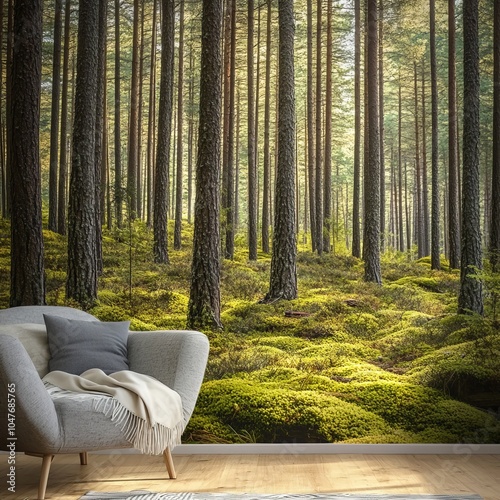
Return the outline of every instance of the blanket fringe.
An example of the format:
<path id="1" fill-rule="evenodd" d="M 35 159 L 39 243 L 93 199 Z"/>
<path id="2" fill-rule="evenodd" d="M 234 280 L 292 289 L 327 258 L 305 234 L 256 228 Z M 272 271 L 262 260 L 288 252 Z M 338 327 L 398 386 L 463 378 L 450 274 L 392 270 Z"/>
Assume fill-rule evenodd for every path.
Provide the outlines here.
<path id="1" fill-rule="evenodd" d="M 94 410 L 102 413 L 112 421 L 115 425 L 119 427 L 126 440 L 130 442 L 134 448 L 139 449 L 143 454 L 160 455 L 168 448 L 172 449 L 177 445 L 181 443 L 181 437 L 183 430 L 183 423 L 181 422 L 175 427 L 171 429 L 159 424 L 155 424 L 152 426 L 146 421 L 135 415 L 122 405 L 118 400 L 108 397 L 103 398 L 95 398 L 93 406 Z"/>

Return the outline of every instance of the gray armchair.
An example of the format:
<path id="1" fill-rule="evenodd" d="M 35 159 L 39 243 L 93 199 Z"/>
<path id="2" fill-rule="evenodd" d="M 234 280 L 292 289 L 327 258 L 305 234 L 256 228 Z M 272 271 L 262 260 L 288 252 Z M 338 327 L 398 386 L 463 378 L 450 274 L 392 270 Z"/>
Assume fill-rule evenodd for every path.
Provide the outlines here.
<path id="1" fill-rule="evenodd" d="M 131 448 L 131 444 L 125 440 L 120 431 L 106 416 L 93 410 L 90 399 L 51 399 L 41 379 L 48 371 L 48 365 L 45 372 L 36 369 L 32 359 L 48 359 L 48 347 L 46 335 L 42 330 L 28 334 L 31 357 L 23 345 L 26 341 L 26 333 L 20 341 L 15 326 L 25 323 L 44 324 L 43 314 L 51 314 L 79 320 L 96 320 L 92 315 L 72 308 L 53 306 L 25 306 L 0 310 L 0 325 L 4 325 L 0 334 L 0 422 L 8 422 L 8 384 L 15 384 L 15 451 L 42 457 L 42 466 L 38 494 L 39 500 L 44 500 L 51 463 L 57 453 L 79 453 L 81 465 L 87 464 L 87 452 L 97 450 Z M 209 348 L 207 337 L 202 333 L 191 331 L 157 331 L 153 332 L 129 332 L 128 353 L 131 370 L 153 376 L 180 394 L 182 401 L 185 428 L 193 412 L 205 371 Z M 169 478 L 176 478 L 170 449 L 163 454 Z M 0 449 L 9 451 L 8 426 L 4 425 L 0 431 Z"/>

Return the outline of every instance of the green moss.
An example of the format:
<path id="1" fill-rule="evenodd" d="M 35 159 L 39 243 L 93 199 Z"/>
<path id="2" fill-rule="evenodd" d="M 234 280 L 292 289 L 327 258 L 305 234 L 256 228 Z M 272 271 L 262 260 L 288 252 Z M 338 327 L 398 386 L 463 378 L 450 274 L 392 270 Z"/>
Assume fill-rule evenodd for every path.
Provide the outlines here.
<path id="1" fill-rule="evenodd" d="M 223 380 L 206 383 L 203 387 L 198 402 L 203 406 L 207 414 L 215 416 L 223 423 L 232 427 L 238 432 L 249 429 L 254 429 L 260 442 L 279 442 L 293 440 L 301 442 L 334 442 L 356 437 L 362 437 L 374 432 L 387 432 L 389 428 L 382 419 L 347 402 L 312 391 L 297 392 L 284 389 L 269 389 L 264 386 L 241 380 Z"/>
<path id="2" fill-rule="evenodd" d="M 353 313 L 345 318 L 345 327 L 347 331 L 356 337 L 369 339 L 374 338 L 379 330 L 379 324 L 378 320 L 374 315 L 367 313 Z"/>

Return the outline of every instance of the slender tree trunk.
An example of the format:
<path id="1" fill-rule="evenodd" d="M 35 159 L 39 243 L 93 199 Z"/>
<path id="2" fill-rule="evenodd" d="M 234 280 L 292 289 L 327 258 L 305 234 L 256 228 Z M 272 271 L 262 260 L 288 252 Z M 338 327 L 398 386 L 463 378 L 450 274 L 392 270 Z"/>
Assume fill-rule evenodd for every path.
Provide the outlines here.
<path id="1" fill-rule="evenodd" d="M 494 47 L 493 51 L 494 63 L 494 91 L 493 96 L 494 100 L 493 117 L 493 161 L 492 170 L 490 236 L 489 246 L 490 258 L 493 268 L 496 272 L 500 256 L 500 6 L 499 2 L 494 2 Z"/>
<path id="2" fill-rule="evenodd" d="M 385 131 L 384 126 L 384 86 L 383 43 L 383 24 L 384 0 L 379 0 L 379 18 L 378 22 L 379 36 L 379 48 L 378 52 L 379 62 L 379 94 L 380 146 L 380 224 L 381 246 L 381 251 L 384 251 L 385 243 L 385 207 L 386 203 L 385 186 L 385 170 L 384 135 Z"/>
<path id="3" fill-rule="evenodd" d="M 169 263 L 167 242 L 168 230 L 168 175 L 170 152 L 170 142 L 172 126 L 173 94 L 174 39 L 174 22 L 175 17 L 174 8 L 174 0 L 162 0 L 162 27 L 161 36 L 162 40 L 161 67 L 160 98 L 158 116 L 158 137 L 155 178 L 154 183 L 154 200 L 153 227 L 154 237 L 153 250 L 155 262 L 162 263 Z"/>
<path id="4" fill-rule="evenodd" d="M 418 98 L 417 67 L 415 61 L 414 64 L 414 90 L 415 112 L 415 160 L 416 182 L 415 190 L 416 192 L 416 196 L 415 225 L 415 231 L 418 250 L 418 258 L 422 258 L 424 256 L 423 219 L 423 212 L 422 208 L 423 204 L 422 199 L 422 187 L 420 154 L 419 121 Z"/>
<path id="5" fill-rule="evenodd" d="M 82 0 L 79 2 L 78 47 L 72 158 L 72 165 L 70 182 L 68 240 L 68 274 L 66 290 L 67 298 L 73 299 L 85 309 L 92 307 L 97 298 L 97 279 L 98 271 L 96 249 L 96 199 L 95 144 L 96 108 L 99 37 L 99 3 Z"/>
<path id="6" fill-rule="evenodd" d="M 260 197 L 261 192 L 260 185 L 261 181 L 260 174 L 259 129 L 260 90 L 260 59 L 261 31 L 261 7 L 258 0 L 257 5 L 258 16 L 257 17 L 257 37 L 256 54 L 257 52 L 256 78 L 257 84 L 255 88 L 256 92 L 255 101 L 255 135 L 254 133 L 255 141 L 255 167 L 257 183 L 256 193 L 257 201 L 256 205 L 257 221 L 257 232 L 260 222 L 259 218 L 260 216 L 259 207 L 261 202 Z"/>
<path id="7" fill-rule="evenodd" d="M 0 193 L 1 199 L 0 209 L 2 217 L 5 217 L 6 211 L 6 193 L 7 189 L 5 176 L 6 172 L 5 147 L 3 113 L 0 112 L 0 179 L 1 189 Z M 3 47 L 4 5 L 3 0 L 0 0 L 0 47 Z M 0 103 L 3 102 L 3 55 L 0 59 Z"/>
<path id="8" fill-rule="evenodd" d="M 141 219 L 143 215 L 142 188 L 143 182 L 142 154 L 143 104 L 144 61 L 144 15 L 145 3 L 143 0 L 141 3 L 140 28 L 139 64 L 138 81 L 138 99 L 137 122 L 137 148 L 136 153 L 137 157 L 136 162 L 137 168 L 136 177 L 137 217 Z"/>
<path id="9" fill-rule="evenodd" d="M 193 74 L 194 68 L 193 45 L 191 39 L 190 48 L 190 61 L 189 72 L 190 76 L 189 85 L 189 102 L 188 125 L 188 169 L 187 204 L 187 209 L 188 223 L 192 224 L 192 193 L 193 171 L 193 165 L 192 158 L 193 160 L 194 137 L 194 118 L 193 114 L 194 102 L 194 78 Z"/>
<path id="10" fill-rule="evenodd" d="M 240 174 L 239 160 L 240 156 L 240 133 L 241 123 L 240 116 L 241 118 L 240 98 L 240 94 L 238 90 L 236 110 L 236 141 L 235 149 L 236 147 L 235 156 L 235 180 L 234 203 L 234 219 L 235 233 L 237 233 L 239 228 L 240 213 L 239 200 Z"/>
<path id="11" fill-rule="evenodd" d="M 456 69 L 455 65 L 456 55 L 455 16 L 455 0 L 448 0 L 448 145 L 449 149 L 448 160 L 449 167 L 448 176 L 448 196 L 449 200 L 448 211 L 449 259 L 451 268 L 456 269 L 460 268 L 460 219 L 458 154 L 457 139 L 456 84 Z"/>
<path id="12" fill-rule="evenodd" d="M 307 139 L 308 161 L 308 174 L 310 217 L 312 252 L 316 251 L 316 246 L 317 240 L 316 236 L 317 228 L 316 219 L 317 211 L 316 213 L 315 181 L 315 159 L 314 136 L 314 110 L 313 87 L 313 68 L 312 64 L 313 56 L 313 38 L 312 15 L 312 0 L 307 0 L 307 111 L 308 115 L 307 122 Z"/>
<path id="13" fill-rule="evenodd" d="M 315 126 L 316 138 L 315 136 L 316 149 L 315 156 L 316 164 L 315 187 L 316 209 L 316 249 L 319 255 L 322 255 L 323 249 L 323 194 L 322 139 L 322 44 L 322 0 L 317 0 L 317 15 L 316 38 L 316 105 Z"/>
<path id="14" fill-rule="evenodd" d="M 42 54 L 42 0 L 17 0 L 15 5 L 13 30 L 14 34 L 11 101 L 12 109 L 12 129 L 23 133 L 12 134 L 10 146 L 12 163 L 11 202 L 12 211 L 11 230 L 11 267 L 10 306 L 41 305 L 45 303 L 44 255 L 42 226 L 40 163 L 39 152 L 39 130 Z"/>
<path id="15" fill-rule="evenodd" d="M 138 199 L 137 186 L 138 164 L 137 165 L 138 151 L 139 117 L 139 90 L 140 68 L 139 52 L 140 44 L 139 35 L 140 13 L 140 0 L 134 0 L 133 36 L 132 47 L 132 64 L 131 79 L 130 102 L 129 136 L 128 141 L 128 157 L 127 180 L 127 200 L 129 208 L 130 217 L 133 221 L 138 215 Z"/>
<path id="16" fill-rule="evenodd" d="M 480 193 L 479 148 L 480 118 L 479 112 L 480 94 L 479 54 L 479 25 L 478 20 L 479 0 L 464 0 L 463 5 L 464 63 L 464 97 L 463 142 L 462 245 L 461 280 L 458 307 L 459 313 L 469 313 L 483 314 L 482 282 L 473 275 L 482 268 L 482 255 L 480 221 Z"/>
<path id="17" fill-rule="evenodd" d="M 154 138 L 156 123 L 156 56 L 157 34 L 157 0 L 153 0 L 152 30 L 150 60 L 150 75 L 149 98 L 148 123 L 147 167 L 146 185 L 147 199 L 146 219 L 148 227 L 152 227 L 153 223 L 153 178 L 154 172 L 155 142 Z"/>
<path id="18" fill-rule="evenodd" d="M 332 145 L 332 48 L 333 28 L 332 23 L 333 11 L 332 0 L 327 0 L 327 43 L 326 66 L 325 127 L 324 173 L 324 206 L 323 210 L 324 216 L 323 231 L 323 251 L 330 252 L 331 245 L 332 209 L 332 159 L 331 155 Z"/>
<path id="19" fill-rule="evenodd" d="M 235 168 L 234 161 L 234 145 L 235 113 L 235 98 L 236 76 L 236 0 L 232 0 L 231 15 L 231 36 L 230 67 L 229 118 L 228 124 L 229 132 L 228 140 L 227 175 L 227 198 L 226 253 L 226 257 L 230 259 L 234 259 L 234 238 L 235 234 L 234 221 L 234 172 Z"/>
<path id="20" fill-rule="evenodd" d="M 436 45 L 435 32 L 435 0 L 430 0 L 430 47 L 431 69 L 431 84 L 432 106 L 432 210 L 431 253 L 431 268 L 436 270 L 440 269 L 440 214 L 439 185 L 439 179 L 438 150 L 439 146 L 438 137 L 438 100 L 437 77 Z"/>
<path id="21" fill-rule="evenodd" d="M 264 125 L 264 150 L 263 173 L 263 195 L 262 218 L 262 251 L 268 254 L 270 250 L 269 241 L 269 235 L 270 215 L 269 211 L 270 197 L 270 174 L 271 166 L 270 143 L 270 97 L 271 85 L 270 81 L 271 65 L 271 47 L 272 25 L 272 0 L 267 0 L 267 28 L 266 51 L 266 67 Z"/>
<path id="22" fill-rule="evenodd" d="M 177 105 L 178 112 L 177 131 L 177 159 L 176 182 L 175 222 L 174 233 L 174 249 L 179 250 L 181 246 L 182 216 L 183 194 L 183 124 L 184 92 L 183 93 L 184 82 L 184 0 L 180 0 L 179 27 L 179 38 L 178 75 L 178 91 L 177 96 L 178 100 Z"/>
<path id="23" fill-rule="evenodd" d="M 377 10 L 378 0 L 368 0 L 368 44 L 367 51 L 368 65 L 367 70 L 368 88 L 369 152 L 367 169 L 365 170 L 367 177 L 365 185 L 367 190 L 365 197 L 365 239 L 364 243 L 365 273 L 365 281 L 381 284 L 382 280 L 380 264 L 380 151 L 378 83 L 378 70 L 377 66 L 378 52 L 378 33 L 377 28 L 378 14 Z"/>
<path id="24" fill-rule="evenodd" d="M 196 189 L 193 254 L 190 295 L 187 322 L 189 327 L 196 328 L 207 326 L 214 328 L 221 328 L 220 315 L 220 226 L 219 218 L 220 206 L 220 168 L 221 82 L 222 60 L 221 54 L 222 8 L 222 0 L 203 0 L 200 102 L 199 145 L 196 172 Z"/>
<path id="25" fill-rule="evenodd" d="M 106 68 L 105 61 L 107 53 L 107 0 L 99 0 L 99 26 L 97 79 L 96 111 L 95 126 L 95 158 L 94 162 L 95 168 L 95 204 L 96 226 L 96 253 L 98 272 L 100 275 L 103 269 L 102 252 L 102 216 L 104 208 L 101 197 L 102 187 L 102 167 L 103 145 L 104 119 L 104 110 L 105 88 Z"/>
<path id="26" fill-rule="evenodd" d="M 399 203 L 398 207 L 399 215 L 399 250 L 404 253 L 405 247 L 403 232 L 403 212 L 402 191 L 403 193 L 402 185 L 403 181 L 402 160 L 402 115 L 401 74 L 399 77 L 398 100 L 398 175 Z"/>
<path id="27" fill-rule="evenodd" d="M 429 234 L 429 213 L 428 192 L 427 143 L 426 109 L 426 101 L 425 72 L 424 63 L 422 60 L 422 69 L 421 76 L 422 86 L 421 90 L 422 94 L 422 200 L 422 218 L 423 226 L 422 231 L 423 253 L 425 256 L 430 255 Z"/>
<path id="28" fill-rule="evenodd" d="M 278 147 L 278 162 L 276 176 L 275 221 L 271 266 L 270 289 L 263 301 L 273 301 L 279 299 L 291 300 L 297 297 L 296 245 L 295 222 L 295 164 L 295 106 L 294 83 L 294 23 L 293 0 L 279 0 L 279 97 L 278 128 L 279 132 Z"/>
<path id="29" fill-rule="evenodd" d="M 361 258 L 360 209 L 360 200 L 361 196 L 360 175 L 361 170 L 360 159 L 361 129 L 361 84 L 360 86 L 361 75 L 361 0 L 355 0 L 355 75 L 354 88 L 355 110 L 354 163 L 353 196 L 353 226 L 352 255 Z"/>
<path id="30" fill-rule="evenodd" d="M 248 28 L 247 51 L 247 67 L 248 77 L 247 81 L 248 103 L 248 218 L 249 234 L 248 238 L 249 248 L 249 260 L 257 260 L 257 172 L 255 158 L 255 102 L 254 79 L 254 56 L 253 52 L 254 36 L 254 0 L 248 0 Z"/>
<path id="31" fill-rule="evenodd" d="M 70 40 L 71 0 L 66 0 L 65 5 L 64 38 L 63 73 L 61 104 L 61 126 L 60 149 L 58 185 L 58 199 L 57 232 L 62 235 L 66 235 L 66 220 L 67 198 L 66 194 L 67 174 L 68 170 L 67 166 L 68 150 L 68 96 L 69 74 Z"/>
<path id="32" fill-rule="evenodd" d="M 57 197 L 58 150 L 59 128 L 60 92 L 61 52 L 62 24 L 62 0 L 55 0 L 54 23 L 53 61 L 52 72 L 52 89 L 51 112 L 50 146 L 49 175 L 49 209 L 48 228 L 52 231 L 57 231 L 57 216 L 58 212 L 57 207 L 58 195 Z"/>
<path id="33" fill-rule="evenodd" d="M 411 244 L 411 225 L 410 220 L 411 222 L 410 210 L 408 200 L 408 181 L 407 164 L 405 160 L 404 170 L 405 186 L 404 193 L 405 191 L 405 208 L 406 230 L 406 245 L 408 253 L 410 253 L 412 245 Z"/>
<path id="34" fill-rule="evenodd" d="M 120 0 L 115 0 L 114 4 L 115 12 L 115 79 L 114 83 L 115 89 L 115 102 L 114 139 L 115 161 L 115 206 L 117 227 L 122 229 L 123 219 L 123 194 L 122 185 L 121 138 L 121 97 L 120 80 L 121 76 L 120 63 L 121 54 L 120 47 Z"/>

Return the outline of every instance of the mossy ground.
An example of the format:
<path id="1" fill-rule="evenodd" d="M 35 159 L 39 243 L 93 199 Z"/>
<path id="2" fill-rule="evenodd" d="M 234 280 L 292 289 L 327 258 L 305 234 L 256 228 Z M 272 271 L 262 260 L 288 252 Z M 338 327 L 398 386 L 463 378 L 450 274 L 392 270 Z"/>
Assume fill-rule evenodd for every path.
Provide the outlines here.
<path id="1" fill-rule="evenodd" d="M 448 442 L 500 443 L 498 404 L 500 397 L 500 333 L 494 320 L 455 315 L 459 273 L 448 269 L 444 260 L 442 271 L 431 271 L 428 258 L 416 261 L 403 254 L 384 254 L 382 287 L 363 282 L 363 262 L 348 255 L 313 255 L 305 246 L 298 249 L 299 299 L 260 305 L 269 283 L 270 255 L 260 254 L 257 262 L 248 262 L 245 247 L 239 244 L 233 261 L 223 261 L 221 286 L 223 331 L 205 331 L 211 342 L 211 353 L 198 404 L 184 437 L 185 442 L 286 442 L 423 443 Z M 170 252 L 170 266 L 152 263 L 152 235 L 142 223 L 135 223 L 132 228 L 104 233 L 104 272 L 100 279 L 99 303 L 90 311 L 103 321 L 130 319 L 134 330 L 174 329 L 185 328 L 189 289 L 192 228 L 185 223 L 183 250 Z M 72 305 L 65 300 L 66 238 L 44 231 L 48 304 Z M 6 222 L 0 222 L 0 307 L 8 307 L 9 283 L 9 229 Z M 288 310 L 310 313 L 305 317 L 285 317 Z"/>

